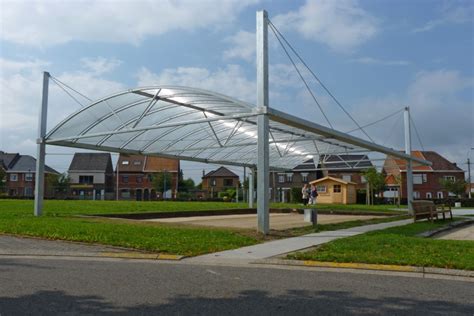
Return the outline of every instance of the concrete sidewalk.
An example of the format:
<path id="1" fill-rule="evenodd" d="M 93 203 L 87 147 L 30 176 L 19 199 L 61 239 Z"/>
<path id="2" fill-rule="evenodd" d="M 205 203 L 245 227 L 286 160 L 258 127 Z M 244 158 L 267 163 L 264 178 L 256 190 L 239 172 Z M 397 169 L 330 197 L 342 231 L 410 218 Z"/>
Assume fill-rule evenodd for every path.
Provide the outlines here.
<path id="1" fill-rule="evenodd" d="M 336 239 L 352 236 L 376 230 L 405 225 L 413 223 L 413 219 L 404 220 L 377 224 L 361 226 L 334 231 L 329 231 L 273 241 L 252 246 L 205 255 L 187 259 L 185 261 L 200 262 L 220 262 L 224 263 L 233 262 L 248 262 L 277 256 L 307 248 L 318 245 L 323 244 Z"/>

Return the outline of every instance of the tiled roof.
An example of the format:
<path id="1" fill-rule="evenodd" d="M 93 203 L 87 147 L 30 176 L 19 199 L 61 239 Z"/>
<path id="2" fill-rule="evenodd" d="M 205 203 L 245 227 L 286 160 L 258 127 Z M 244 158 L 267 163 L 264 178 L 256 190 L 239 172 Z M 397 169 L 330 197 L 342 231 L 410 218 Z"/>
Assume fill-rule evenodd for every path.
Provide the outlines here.
<path id="1" fill-rule="evenodd" d="M 458 167 L 437 153 L 433 151 L 412 151 L 412 155 L 419 158 L 424 159 L 431 162 L 433 166 L 423 166 L 417 165 L 413 166 L 413 171 L 430 171 L 437 170 L 458 171 L 462 171 L 462 169 Z M 406 161 L 399 159 L 393 159 L 398 166 L 400 170 L 406 170 Z"/>
<path id="2" fill-rule="evenodd" d="M 179 162 L 181 162 L 177 159 L 164 158 L 160 157 L 152 156 L 147 156 L 146 158 L 145 165 L 145 169 L 143 169 L 147 172 L 163 172 L 161 171 L 165 170 L 168 172 L 178 172 L 179 170 Z"/>
<path id="3" fill-rule="evenodd" d="M 111 159 L 111 155 L 108 153 L 75 153 L 72 161 L 69 168 L 69 171 L 101 171 L 109 173 L 113 172 L 112 164 Z"/>
<path id="4" fill-rule="evenodd" d="M 36 170 L 36 160 L 34 157 L 27 155 L 19 155 L 19 157 L 14 163 L 12 167 L 7 170 L 8 173 L 23 172 L 35 172 Z M 45 166 L 45 172 L 48 173 L 52 173 L 59 174 L 59 172 L 58 172 L 52 168 L 46 165 Z"/>
<path id="5" fill-rule="evenodd" d="M 347 154 L 349 155 L 332 155 L 322 156 L 320 160 L 320 165 L 323 165 L 325 169 L 330 170 L 343 170 L 360 169 L 373 167 L 371 162 L 367 155 L 353 155 Z"/>
<path id="6" fill-rule="evenodd" d="M 238 177 L 238 175 L 228 169 L 224 167 L 220 167 L 220 168 L 210 172 L 203 176 L 203 178 L 210 177 Z"/>
<path id="7" fill-rule="evenodd" d="M 118 161 L 119 171 L 120 172 L 143 172 L 145 163 L 145 156 L 139 155 L 128 155 L 120 154 Z"/>
<path id="8" fill-rule="evenodd" d="M 296 167 L 291 170 L 295 171 L 312 170 L 316 170 L 316 166 L 313 159 L 308 159 L 310 160 L 307 160 L 301 164 L 296 166 Z"/>
<path id="9" fill-rule="evenodd" d="M 8 170 L 8 169 L 12 167 L 16 160 L 18 160 L 20 156 L 18 153 L 6 153 L 2 151 L 0 151 L 0 166 L 2 166 Z"/>

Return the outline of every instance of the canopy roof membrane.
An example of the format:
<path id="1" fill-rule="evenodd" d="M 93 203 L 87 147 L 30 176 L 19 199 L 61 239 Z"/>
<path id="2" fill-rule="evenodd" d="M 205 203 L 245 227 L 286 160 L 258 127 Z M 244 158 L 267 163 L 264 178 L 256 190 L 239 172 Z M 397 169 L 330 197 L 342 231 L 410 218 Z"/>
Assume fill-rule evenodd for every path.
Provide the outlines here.
<path id="1" fill-rule="evenodd" d="M 56 126 L 46 135 L 45 142 L 48 144 L 114 152 L 161 156 L 203 162 L 254 167 L 257 163 L 257 115 L 264 114 L 269 116 L 269 137 L 270 169 L 290 169 L 311 158 L 318 159 L 320 155 L 363 153 L 376 151 L 404 159 L 411 157 L 402 153 L 270 108 L 257 108 L 247 103 L 217 93 L 189 87 L 169 86 L 155 86 L 128 90 L 96 101 L 74 113 Z M 422 159 L 412 157 L 413 160 L 423 164 L 430 164 Z"/>

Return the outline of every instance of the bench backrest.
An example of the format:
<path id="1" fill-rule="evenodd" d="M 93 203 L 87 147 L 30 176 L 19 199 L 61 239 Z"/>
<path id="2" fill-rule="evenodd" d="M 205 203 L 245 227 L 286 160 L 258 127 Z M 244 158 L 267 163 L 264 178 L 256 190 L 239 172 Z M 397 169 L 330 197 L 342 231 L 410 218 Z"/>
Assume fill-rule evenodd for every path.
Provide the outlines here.
<path id="1" fill-rule="evenodd" d="M 435 207 L 435 205 L 433 201 L 423 200 L 417 200 L 412 202 L 413 209 L 415 213 L 420 212 L 428 212 Z"/>

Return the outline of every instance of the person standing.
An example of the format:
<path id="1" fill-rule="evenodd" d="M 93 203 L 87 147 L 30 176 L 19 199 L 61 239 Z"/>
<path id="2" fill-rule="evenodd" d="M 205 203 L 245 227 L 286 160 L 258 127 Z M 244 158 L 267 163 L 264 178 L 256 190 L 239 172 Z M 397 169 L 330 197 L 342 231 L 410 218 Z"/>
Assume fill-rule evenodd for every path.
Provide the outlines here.
<path id="1" fill-rule="evenodd" d="M 312 183 L 310 191 L 310 204 L 316 204 L 316 200 L 318 195 L 316 185 L 315 187 Z"/>
<path id="2" fill-rule="evenodd" d="M 308 184 L 304 184 L 304 185 L 301 192 L 302 194 L 302 200 L 305 207 L 308 203 L 310 191 L 307 185 Z"/>

